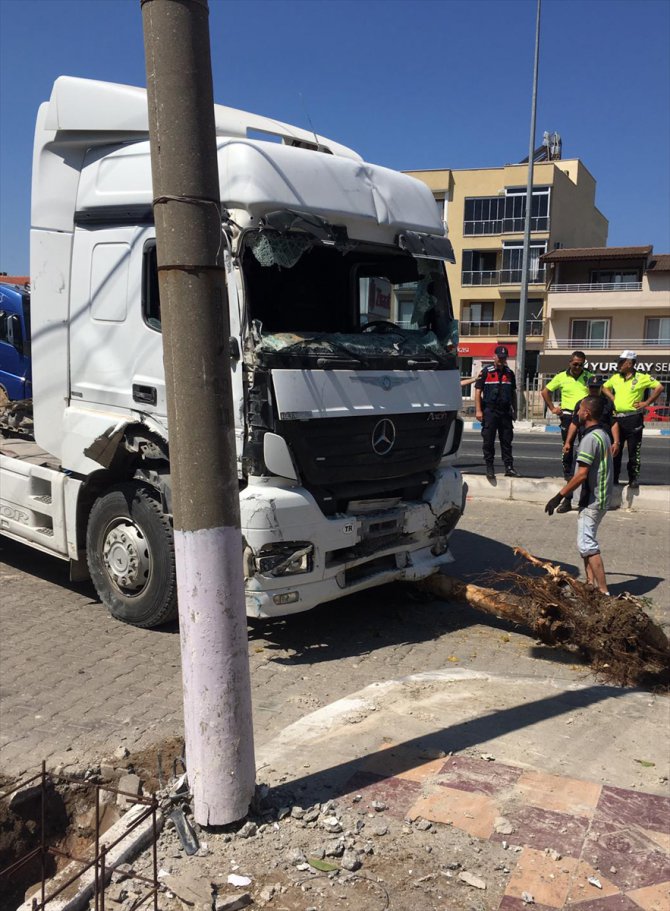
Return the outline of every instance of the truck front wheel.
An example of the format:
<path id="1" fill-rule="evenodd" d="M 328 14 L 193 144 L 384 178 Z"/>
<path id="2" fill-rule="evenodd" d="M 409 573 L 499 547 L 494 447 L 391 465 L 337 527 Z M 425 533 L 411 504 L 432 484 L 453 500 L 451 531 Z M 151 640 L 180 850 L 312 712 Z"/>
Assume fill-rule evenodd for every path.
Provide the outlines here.
<path id="1" fill-rule="evenodd" d="M 148 487 L 131 482 L 117 485 L 96 500 L 90 513 L 87 531 L 87 558 L 91 577 L 99 597 L 115 618 L 140 628 L 153 628 L 172 620 L 177 614 L 176 577 L 172 525 Z"/>

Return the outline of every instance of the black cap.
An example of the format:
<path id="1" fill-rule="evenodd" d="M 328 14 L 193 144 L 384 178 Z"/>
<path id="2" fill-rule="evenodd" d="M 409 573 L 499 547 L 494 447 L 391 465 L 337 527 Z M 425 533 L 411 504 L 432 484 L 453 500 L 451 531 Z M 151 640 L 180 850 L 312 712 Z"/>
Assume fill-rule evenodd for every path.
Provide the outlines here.
<path id="1" fill-rule="evenodd" d="M 507 358 L 509 354 L 508 348 L 503 345 L 499 345 L 494 349 L 494 354 L 500 358 Z"/>
<path id="2" fill-rule="evenodd" d="M 605 380 L 602 376 L 597 375 L 591 376 L 588 381 L 588 387 L 601 387 L 605 384 Z"/>

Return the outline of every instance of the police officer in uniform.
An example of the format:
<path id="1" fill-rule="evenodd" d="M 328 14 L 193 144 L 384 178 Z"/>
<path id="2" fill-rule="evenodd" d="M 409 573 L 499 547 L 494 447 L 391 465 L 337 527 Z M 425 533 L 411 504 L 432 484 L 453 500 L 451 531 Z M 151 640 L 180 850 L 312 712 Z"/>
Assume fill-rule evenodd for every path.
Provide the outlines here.
<path id="1" fill-rule="evenodd" d="M 636 370 L 636 352 L 624 349 L 618 360 L 616 373 L 603 385 L 603 391 L 613 402 L 615 420 L 619 427 L 620 447 L 614 458 L 614 484 L 618 483 L 621 470 L 624 443 L 628 449 L 628 459 L 627 468 L 629 487 L 635 489 L 639 488 L 640 461 L 645 409 L 659 398 L 663 390 L 662 384 L 651 376 Z M 646 390 L 650 390 L 649 396 L 645 400 Z"/>
<path id="2" fill-rule="evenodd" d="M 562 441 L 562 469 L 565 480 L 569 481 L 573 474 L 573 449 L 571 444 L 567 449 L 568 432 L 573 421 L 573 415 L 577 406 L 588 394 L 588 384 L 593 375 L 585 369 L 586 356 L 584 352 L 578 350 L 571 353 L 567 369 L 557 374 L 541 391 L 541 395 L 549 411 L 559 417 Z M 558 512 L 564 512 L 570 510 L 570 500 L 565 500 Z M 560 395 L 560 405 L 554 404 L 552 394 L 557 391 Z M 595 394 L 600 394 L 599 388 Z"/>
<path id="3" fill-rule="evenodd" d="M 520 477 L 513 465 L 512 445 L 513 435 L 513 423 L 516 419 L 516 384 L 515 375 L 507 365 L 508 349 L 501 344 L 494 350 L 494 363 L 483 368 L 475 384 L 475 402 L 476 418 L 482 423 L 483 453 L 486 465 L 486 475 L 490 480 L 495 478 L 494 463 L 496 434 L 498 434 L 503 462 L 505 466 L 505 477 Z"/>

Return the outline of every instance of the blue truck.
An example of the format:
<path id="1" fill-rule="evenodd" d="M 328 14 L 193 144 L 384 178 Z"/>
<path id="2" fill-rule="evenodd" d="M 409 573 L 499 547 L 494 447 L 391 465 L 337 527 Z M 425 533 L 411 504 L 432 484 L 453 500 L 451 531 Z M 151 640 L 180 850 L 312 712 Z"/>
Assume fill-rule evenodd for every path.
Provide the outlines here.
<path id="1" fill-rule="evenodd" d="M 23 286 L 0 283 L 0 401 L 7 399 L 14 401 L 32 398 L 30 312 L 30 295 L 27 287 Z"/>

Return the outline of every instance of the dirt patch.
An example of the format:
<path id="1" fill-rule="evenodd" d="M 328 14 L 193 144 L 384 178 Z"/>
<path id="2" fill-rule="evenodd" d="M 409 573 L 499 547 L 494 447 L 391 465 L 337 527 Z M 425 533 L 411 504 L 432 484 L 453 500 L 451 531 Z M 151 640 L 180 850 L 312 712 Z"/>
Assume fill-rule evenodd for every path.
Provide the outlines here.
<path id="1" fill-rule="evenodd" d="M 42 795 L 39 785 L 27 787 L 6 798 L 0 799 L 0 871 L 5 869 L 26 856 L 41 844 Z M 39 854 L 23 865 L 13 874 L 0 880 L 0 890 L 4 894 L 5 908 L 15 908 L 21 903 L 28 888 L 41 881 L 42 863 Z M 69 823 L 69 816 L 62 793 L 52 785 L 47 785 L 45 792 L 45 843 L 49 846 L 59 846 L 66 834 Z M 46 862 L 45 874 L 52 877 L 57 871 L 57 861 L 50 855 Z M 11 788 L 13 784 L 6 779 L 3 783 L 3 790 Z"/>
<path id="2" fill-rule="evenodd" d="M 163 788 L 169 781 L 185 771 L 185 767 L 183 763 L 184 747 L 184 737 L 172 737 L 158 744 L 130 754 L 123 760 L 115 762 L 117 769 L 123 768 L 138 775 L 143 783 L 144 792 L 149 795 Z"/>

